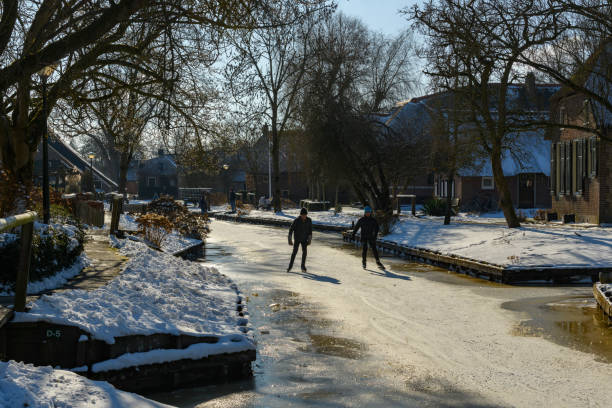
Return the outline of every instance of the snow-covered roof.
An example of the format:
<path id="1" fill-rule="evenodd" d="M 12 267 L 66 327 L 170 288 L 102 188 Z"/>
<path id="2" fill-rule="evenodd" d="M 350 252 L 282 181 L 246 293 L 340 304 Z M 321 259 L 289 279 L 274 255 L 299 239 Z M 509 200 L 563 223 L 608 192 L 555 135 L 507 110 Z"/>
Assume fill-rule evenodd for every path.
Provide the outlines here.
<path id="1" fill-rule="evenodd" d="M 512 140 L 512 148 L 504 150 L 502 158 L 502 168 L 505 176 L 513 176 L 522 173 L 541 173 L 550 177 L 550 155 L 551 141 L 545 139 L 543 130 L 536 132 L 526 132 L 513 135 Z M 476 163 L 472 168 L 459 170 L 459 176 L 481 176 L 492 177 L 493 175 L 491 163 L 489 159 L 485 158 Z"/>
<path id="2" fill-rule="evenodd" d="M 56 137 L 49 137 L 48 141 L 49 143 L 49 147 L 55 151 L 61 158 L 76 167 L 80 173 L 84 173 L 89 172 L 90 168 L 93 170 L 95 177 L 110 189 L 117 189 L 119 185 L 95 166 L 91 166 L 91 163 L 85 159 L 74 149 L 68 144 Z"/>
<path id="3" fill-rule="evenodd" d="M 612 62 L 612 41 L 606 44 L 602 47 L 592 72 L 586 80 L 585 85 L 588 90 L 607 99 L 609 104 L 612 105 L 612 79 L 610 75 L 609 67 Z M 612 112 L 601 102 L 592 99 L 591 104 L 595 118 L 601 127 L 612 127 Z"/>

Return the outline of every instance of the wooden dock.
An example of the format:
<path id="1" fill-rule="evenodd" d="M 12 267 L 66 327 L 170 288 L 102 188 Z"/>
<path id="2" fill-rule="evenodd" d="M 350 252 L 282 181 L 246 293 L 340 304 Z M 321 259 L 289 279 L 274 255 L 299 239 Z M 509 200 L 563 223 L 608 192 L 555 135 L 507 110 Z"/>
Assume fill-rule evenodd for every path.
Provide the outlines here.
<path id="1" fill-rule="evenodd" d="M 606 296 L 604 292 L 600 289 L 602 284 L 598 282 L 593 285 L 594 296 L 599 306 L 605 314 L 612 320 L 612 296 Z M 607 286 L 612 286 L 611 284 Z"/>

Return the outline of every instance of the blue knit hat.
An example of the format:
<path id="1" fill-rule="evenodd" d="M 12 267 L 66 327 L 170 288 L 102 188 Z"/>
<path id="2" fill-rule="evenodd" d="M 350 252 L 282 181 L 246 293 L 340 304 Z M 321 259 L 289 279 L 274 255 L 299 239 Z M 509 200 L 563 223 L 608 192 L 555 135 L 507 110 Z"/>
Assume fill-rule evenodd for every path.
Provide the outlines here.
<path id="1" fill-rule="evenodd" d="M 369 206 L 365 206 L 364 211 L 364 213 L 372 213 L 372 208 Z"/>

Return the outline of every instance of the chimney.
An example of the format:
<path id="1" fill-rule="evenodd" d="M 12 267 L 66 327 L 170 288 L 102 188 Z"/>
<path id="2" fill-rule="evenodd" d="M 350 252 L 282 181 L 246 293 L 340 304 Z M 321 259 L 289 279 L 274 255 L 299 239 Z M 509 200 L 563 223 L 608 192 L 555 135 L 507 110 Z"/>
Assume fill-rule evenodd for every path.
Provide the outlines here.
<path id="1" fill-rule="evenodd" d="M 158 151 L 158 156 L 160 156 L 160 157 L 164 155 L 164 150 L 163 148 L 159 148 Z"/>
<path id="2" fill-rule="evenodd" d="M 533 72 L 529 72 L 526 77 L 525 79 L 525 83 L 527 94 L 529 100 L 532 104 L 537 106 L 538 104 L 536 88 L 536 80 L 535 75 Z"/>

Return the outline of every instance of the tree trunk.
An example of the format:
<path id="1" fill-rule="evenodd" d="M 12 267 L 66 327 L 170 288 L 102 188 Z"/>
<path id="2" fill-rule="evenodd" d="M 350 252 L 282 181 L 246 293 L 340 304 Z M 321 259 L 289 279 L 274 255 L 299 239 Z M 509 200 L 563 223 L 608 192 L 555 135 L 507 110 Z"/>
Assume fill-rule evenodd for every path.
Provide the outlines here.
<path id="1" fill-rule="evenodd" d="M 338 204 L 339 190 L 339 186 L 336 182 L 335 193 L 335 206 L 337 209 L 339 202 Z"/>
<path id="2" fill-rule="evenodd" d="M 454 171 L 449 171 L 448 176 L 447 174 L 448 179 L 447 184 L 447 193 L 445 215 L 444 221 L 444 225 L 449 225 L 451 220 L 452 210 L 452 199 L 453 201 L 452 192 L 452 188 L 454 180 Z"/>
<path id="3" fill-rule="evenodd" d="M 279 138 L 276 121 L 274 116 L 272 126 L 272 149 L 273 171 L 273 184 L 272 182 L 274 196 L 273 199 L 273 206 L 275 212 L 280 212 L 282 209 L 281 205 L 280 188 L 280 177 L 279 170 L 280 172 L 279 161 Z"/>
<path id="4" fill-rule="evenodd" d="M 500 205 L 504 214 L 507 224 L 509 228 L 516 228 L 520 227 L 520 223 L 515 213 L 509 188 L 503 172 L 501 148 L 497 146 L 492 150 L 491 159 L 494 181 L 500 196 Z"/>
<path id="5" fill-rule="evenodd" d="M 123 195 L 124 200 L 126 200 L 127 196 L 126 186 L 127 182 L 127 173 L 129 168 L 130 158 L 127 153 L 122 153 L 119 166 L 119 181 L 118 185 L 119 193 Z"/>

